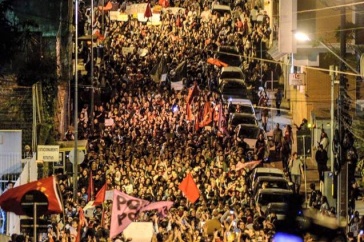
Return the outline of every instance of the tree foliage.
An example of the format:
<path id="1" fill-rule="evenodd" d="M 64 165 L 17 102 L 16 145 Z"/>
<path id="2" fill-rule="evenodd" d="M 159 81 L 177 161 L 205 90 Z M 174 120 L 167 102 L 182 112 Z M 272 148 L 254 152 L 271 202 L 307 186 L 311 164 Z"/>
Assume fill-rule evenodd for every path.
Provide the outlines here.
<path id="1" fill-rule="evenodd" d="M 13 57 L 17 52 L 18 48 L 17 41 L 19 36 L 19 32 L 17 26 L 14 26 L 12 22 L 9 19 L 9 12 L 13 10 L 13 0 L 4 0 L 0 2 L 0 36 L 2 36 L 0 39 L 0 54 L 1 52 L 0 59 L 0 73 L 4 71 L 4 67 L 8 65 L 11 61 Z"/>

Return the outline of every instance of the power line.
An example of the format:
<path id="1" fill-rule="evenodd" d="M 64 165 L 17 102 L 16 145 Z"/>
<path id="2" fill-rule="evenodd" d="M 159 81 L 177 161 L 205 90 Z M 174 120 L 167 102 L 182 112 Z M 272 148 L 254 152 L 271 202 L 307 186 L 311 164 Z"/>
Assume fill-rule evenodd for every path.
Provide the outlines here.
<path id="1" fill-rule="evenodd" d="M 315 12 L 328 10 L 333 9 L 341 8 L 346 7 L 355 6 L 359 5 L 364 4 L 364 1 L 359 2 L 355 3 L 356 2 L 351 3 L 338 5 L 327 7 L 319 8 L 315 9 L 311 9 L 298 11 L 295 13 L 299 14 L 302 13 Z"/>

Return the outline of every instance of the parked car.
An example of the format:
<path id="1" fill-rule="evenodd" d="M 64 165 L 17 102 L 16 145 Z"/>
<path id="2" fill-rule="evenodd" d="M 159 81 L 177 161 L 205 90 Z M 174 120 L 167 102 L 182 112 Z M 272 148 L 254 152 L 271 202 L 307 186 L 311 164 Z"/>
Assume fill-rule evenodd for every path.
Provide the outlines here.
<path id="1" fill-rule="evenodd" d="M 249 181 L 252 189 L 254 188 L 255 182 L 259 177 L 264 177 L 268 176 L 272 177 L 285 178 L 285 176 L 284 172 L 280 169 L 276 168 L 262 167 L 258 167 L 254 169 L 250 175 L 250 177 Z"/>
<path id="2" fill-rule="evenodd" d="M 217 51 L 215 55 L 215 58 L 225 63 L 229 66 L 235 67 L 239 67 L 242 65 L 243 59 L 239 52 L 238 48 L 234 46 L 219 46 Z"/>
<path id="3" fill-rule="evenodd" d="M 229 125 L 231 125 L 234 129 L 237 125 L 241 124 L 245 124 L 256 125 L 257 127 L 258 123 L 258 122 L 255 115 L 244 113 L 232 113 L 229 115 L 229 119 L 228 121 Z"/>
<path id="4" fill-rule="evenodd" d="M 217 14 L 217 13 L 221 16 L 219 17 L 224 17 L 225 14 L 229 14 L 231 16 L 232 22 L 232 27 L 234 27 L 235 22 L 235 18 L 234 20 L 233 15 L 231 7 L 229 5 L 219 4 L 214 4 L 212 9 L 211 11 L 213 15 Z"/>
<path id="5" fill-rule="evenodd" d="M 251 189 L 251 193 L 254 195 L 260 190 L 258 189 L 267 188 L 276 188 L 288 190 L 290 190 L 293 188 L 290 186 L 290 182 L 286 180 L 287 179 L 281 177 L 265 176 L 259 176 L 254 183 L 254 187 Z"/>
<path id="6" fill-rule="evenodd" d="M 293 191 L 291 190 L 273 188 L 269 188 L 267 189 L 260 189 L 257 193 L 254 198 L 255 206 L 259 207 L 261 212 L 265 214 L 267 209 L 268 204 L 273 203 L 278 203 L 276 202 L 283 203 L 289 203 L 292 199 Z"/>
<path id="7" fill-rule="evenodd" d="M 238 137 L 243 137 L 245 142 L 246 142 L 249 147 L 247 148 L 250 150 L 254 150 L 258 138 L 260 134 L 263 134 L 265 140 L 267 145 L 268 145 L 268 142 L 266 134 L 264 130 L 257 125 L 253 124 L 238 124 L 235 129 L 235 133 L 237 136 Z"/>
<path id="8" fill-rule="evenodd" d="M 251 114 L 255 116 L 255 111 L 254 107 L 252 103 L 249 99 L 244 99 L 230 98 L 228 101 L 228 109 L 229 113 L 240 113 Z"/>
<path id="9" fill-rule="evenodd" d="M 245 82 L 245 76 L 243 73 L 241 68 L 239 67 L 229 66 L 221 68 L 221 71 L 219 79 L 219 84 L 221 84 L 223 80 L 229 79 L 240 80 Z"/>
<path id="10" fill-rule="evenodd" d="M 220 81 L 219 90 L 222 96 L 222 98 L 225 102 L 229 100 L 229 99 L 236 98 L 243 99 L 248 98 L 248 91 L 246 86 L 244 80 L 240 79 L 225 79 Z"/>

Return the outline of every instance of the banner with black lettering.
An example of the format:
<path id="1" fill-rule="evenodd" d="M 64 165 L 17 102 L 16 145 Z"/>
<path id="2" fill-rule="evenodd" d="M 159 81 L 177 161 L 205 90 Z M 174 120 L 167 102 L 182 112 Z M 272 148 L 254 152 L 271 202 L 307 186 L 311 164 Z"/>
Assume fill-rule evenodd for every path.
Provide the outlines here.
<path id="1" fill-rule="evenodd" d="M 114 238 L 118 235 L 133 221 L 134 221 L 139 211 L 151 202 L 145 200 L 133 197 L 126 194 L 117 190 L 114 190 L 113 201 L 111 220 L 110 233 L 110 239 Z"/>

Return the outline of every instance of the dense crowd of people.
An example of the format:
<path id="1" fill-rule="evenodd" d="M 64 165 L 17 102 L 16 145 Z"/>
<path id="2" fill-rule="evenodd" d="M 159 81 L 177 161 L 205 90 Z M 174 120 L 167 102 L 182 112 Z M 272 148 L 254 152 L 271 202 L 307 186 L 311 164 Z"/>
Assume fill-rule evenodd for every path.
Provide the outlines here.
<path id="1" fill-rule="evenodd" d="M 270 18 L 262 9 L 261 1 L 251 1 L 239 0 L 231 2 L 232 14 L 220 15 L 210 9 L 219 2 L 187 0 L 170 2 L 171 7 L 175 4 L 185 9 L 176 13 L 162 11 L 160 26 L 136 21 L 131 18 L 127 22 L 109 20 L 107 13 L 102 14 L 102 8 L 95 7 L 95 19 L 91 20 L 87 4 L 81 3 L 79 32 L 87 34 L 96 33 L 98 37 L 93 43 L 83 42 L 78 53 L 85 63 L 87 75 L 80 79 L 82 84 L 93 85 L 94 107 L 90 106 L 90 93 L 85 90 L 80 94 L 81 111 L 78 122 L 78 133 L 68 135 L 70 140 L 77 134 L 79 139 L 88 139 L 86 158 L 80 167 L 78 182 L 78 200 L 72 200 L 72 183 L 66 175 L 57 175 L 65 204 L 64 226 L 55 226 L 49 231 L 57 240 L 64 241 L 76 237 L 75 231 L 78 224 L 78 207 L 84 207 L 106 183 L 109 190 L 116 189 L 135 197 L 151 201 L 173 201 L 174 205 L 165 217 L 156 212 L 140 213 L 134 221 L 151 221 L 154 225 L 153 241 L 270 241 L 275 232 L 276 214 L 264 214 L 254 206 L 249 189 L 249 169 L 237 169 L 237 164 L 263 158 L 256 150 L 250 151 L 242 137 L 237 136 L 232 128 L 224 124 L 229 110 L 218 93 L 219 68 L 206 62 L 207 58 L 214 56 L 218 46 L 227 45 L 237 47 L 244 58 L 241 66 L 247 78 L 252 84 L 256 104 L 260 98 L 254 93 L 278 66 L 271 64 L 262 64 L 253 57 L 261 56 L 259 51 L 265 50 L 271 36 Z M 107 201 L 103 206 L 96 207 L 81 238 L 85 241 L 101 241 L 107 239 L 110 226 L 111 202 Z M 200 196 L 196 203 L 189 203 L 177 186 L 189 172 L 200 190 Z M 184 87 L 181 91 L 173 89 L 170 82 L 175 79 L 177 65 L 184 61 L 187 66 L 187 72 L 183 79 Z M 166 59 L 167 81 L 151 80 L 151 71 L 162 58 Z M 116 8 L 124 12 L 130 1 L 120 2 L 112 1 Z M 94 189 L 88 195 L 90 173 L 93 177 Z M 215 229 L 207 225 L 214 220 L 220 225 Z M 121 233 L 115 240 L 127 241 Z M 287 147 L 289 148 L 291 133 L 287 133 Z M 262 112 L 262 119 L 266 120 L 268 113 Z M 91 69 L 91 58 L 95 65 Z M 126 47 L 132 51 L 125 52 Z M 94 51 L 91 57 L 91 47 Z"/>

